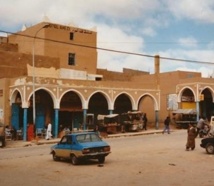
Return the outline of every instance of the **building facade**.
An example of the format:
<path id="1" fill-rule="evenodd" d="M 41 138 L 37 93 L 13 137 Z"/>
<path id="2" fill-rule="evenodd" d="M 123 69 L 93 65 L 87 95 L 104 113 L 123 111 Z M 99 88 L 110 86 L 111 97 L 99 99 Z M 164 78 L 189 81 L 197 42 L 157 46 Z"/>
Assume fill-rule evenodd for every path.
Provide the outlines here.
<path id="1" fill-rule="evenodd" d="M 72 128 L 87 128 L 87 115 L 92 112 L 95 117 L 95 122 L 97 114 L 111 114 L 116 113 L 121 114 L 125 112 L 139 110 L 146 113 L 150 124 L 155 128 L 159 128 L 159 122 L 162 122 L 166 116 L 171 114 L 171 111 L 180 108 L 196 108 L 198 115 L 202 113 L 208 116 L 212 115 L 213 110 L 213 98 L 214 86 L 212 78 L 201 78 L 201 73 L 175 71 L 177 72 L 159 73 L 160 63 L 159 55 L 154 57 L 154 62 L 155 74 L 150 74 L 145 72 L 128 69 L 124 69 L 123 72 L 112 72 L 102 69 L 97 69 L 97 35 L 96 31 L 43 22 L 16 33 L 9 35 L 7 38 L 1 39 L 0 48 L 0 120 L 5 123 L 13 126 L 16 130 L 23 129 L 23 139 L 27 141 L 27 128 L 29 124 L 34 124 L 36 129 L 45 127 L 46 123 L 50 121 L 53 125 L 53 133 L 56 138 L 58 135 L 60 125 Z"/>

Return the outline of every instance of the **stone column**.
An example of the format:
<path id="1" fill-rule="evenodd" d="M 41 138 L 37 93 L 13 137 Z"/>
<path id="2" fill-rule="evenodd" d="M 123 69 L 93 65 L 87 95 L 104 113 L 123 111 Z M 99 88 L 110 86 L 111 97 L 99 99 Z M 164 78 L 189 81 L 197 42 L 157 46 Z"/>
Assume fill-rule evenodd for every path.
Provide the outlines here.
<path id="1" fill-rule="evenodd" d="M 158 120 L 159 122 L 159 116 L 158 118 L 159 111 L 157 110 L 155 110 L 155 126 L 157 130 L 159 129 L 159 125 Z"/>
<path id="2" fill-rule="evenodd" d="M 86 130 L 86 121 L 87 113 L 87 109 L 83 109 L 83 130 Z"/>
<path id="3" fill-rule="evenodd" d="M 59 109 L 55 109 L 55 120 L 54 133 L 54 137 L 57 138 L 58 136 L 58 132 L 59 118 Z"/>
<path id="4" fill-rule="evenodd" d="M 23 132 L 22 130 L 23 134 L 23 141 L 27 141 L 27 111 L 28 109 L 27 108 L 23 108 L 24 112 L 23 110 Z"/>

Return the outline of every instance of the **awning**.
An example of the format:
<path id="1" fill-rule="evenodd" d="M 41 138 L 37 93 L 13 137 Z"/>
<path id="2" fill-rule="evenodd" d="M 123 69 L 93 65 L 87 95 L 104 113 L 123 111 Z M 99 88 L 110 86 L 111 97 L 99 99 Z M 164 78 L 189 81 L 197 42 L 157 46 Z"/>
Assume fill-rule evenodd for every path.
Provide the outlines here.
<path id="1" fill-rule="evenodd" d="M 175 114 L 196 114 L 196 110 L 194 109 L 179 109 L 175 111 L 172 112 Z"/>
<path id="2" fill-rule="evenodd" d="M 129 111 L 126 113 L 131 114 L 144 114 L 140 111 Z"/>
<path id="3" fill-rule="evenodd" d="M 112 114 L 108 115 L 99 115 L 97 116 L 97 120 L 103 120 L 105 118 L 113 118 L 119 115 L 117 114 Z"/>

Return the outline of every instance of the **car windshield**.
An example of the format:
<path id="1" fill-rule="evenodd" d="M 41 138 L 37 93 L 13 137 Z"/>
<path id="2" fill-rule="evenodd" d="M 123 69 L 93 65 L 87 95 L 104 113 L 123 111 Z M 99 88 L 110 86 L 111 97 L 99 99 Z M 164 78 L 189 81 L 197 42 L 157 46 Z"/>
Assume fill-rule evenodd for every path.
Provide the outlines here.
<path id="1" fill-rule="evenodd" d="M 93 142 L 101 141 L 101 138 L 95 133 L 91 133 L 93 134 L 81 134 L 76 136 L 76 140 L 80 143 Z"/>

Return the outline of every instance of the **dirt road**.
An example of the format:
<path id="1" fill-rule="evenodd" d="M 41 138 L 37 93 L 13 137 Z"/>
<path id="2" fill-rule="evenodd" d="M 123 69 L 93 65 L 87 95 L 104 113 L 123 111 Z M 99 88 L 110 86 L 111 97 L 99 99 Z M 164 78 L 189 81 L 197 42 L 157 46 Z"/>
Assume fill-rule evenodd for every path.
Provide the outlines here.
<path id="1" fill-rule="evenodd" d="M 193 151 L 185 151 L 186 135 L 186 131 L 182 130 L 168 134 L 158 134 L 132 137 L 114 138 L 105 140 L 112 146 L 112 153 L 107 157 L 104 165 L 100 166 L 96 161 L 92 161 L 76 166 L 64 161 L 58 162 L 53 161 L 49 152 L 50 145 L 43 145 L 35 147 L 29 147 L 13 149 L 0 149 L 0 164 L 1 186 L 38 186 L 42 185 L 47 186 L 52 185 L 56 186 L 60 185 L 76 185 L 74 186 L 91 185 L 116 186 L 121 185 L 125 186 L 136 185 L 145 185 L 149 186 L 153 185 L 164 186 L 192 186 L 208 186 L 214 185 L 214 169 L 213 167 L 214 155 L 207 155 L 204 149 L 199 147 L 200 139 L 196 139 L 197 148 Z"/>

